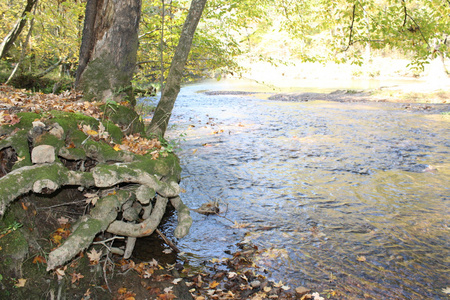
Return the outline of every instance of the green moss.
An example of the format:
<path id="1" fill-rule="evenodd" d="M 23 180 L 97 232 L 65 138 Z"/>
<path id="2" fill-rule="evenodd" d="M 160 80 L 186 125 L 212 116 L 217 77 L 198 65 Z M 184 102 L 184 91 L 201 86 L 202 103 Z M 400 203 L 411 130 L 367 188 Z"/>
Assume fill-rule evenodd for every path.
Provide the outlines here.
<path id="1" fill-rule="evenodd" d="M 59 154 L 60 155 L 66 158 L 73 160 L 82 160 L 86 159 L 86 152 L 81 148 L 68 148 L 64 147 L 60 149 Z"/>
<path id="2" fill-rule="evenodd" d="M 116 151 L 108 144 L 102 141 L 97 142 L 92 140 L 87 140 L 83 147 L 86 152 L 87 156 L 100 162 L 106 162 L 111 161 L 113 162 L 128 161 L 136 156 L 135 155 L 121 151 Z M 125 158 L 128 157 L 128 159 Z"/>
<path id="3" fill-rule="evenodd" d="M 65 132 L 71 132 L 78 129 L 77 125 L 80 124 L 90 125 L 92 127 L 98 127 L 99 121 L 92 117 L 79 113 L 75 113 L 60 111 L 56 111 L 54 110 L 49 113 L 53 116 L 49 123 L 57 123 L 63 128 Z"/>
<path id="4" fill-rule="evenodd" d="M 59 150 L 60 148 L 64 146 L 65 142 L 64 141 L 49 133 L 45 133 L 41 135 L 35 140 L 34 148 L 35 147 L 41 145 L 49 145 L 55 147 L 55 149 Z"/>
<path id="5" fill-rule="evenodd" d="M 56 183 L 64 183 L 68 181 L 68 177 L 66 173 L 67 171 L 63 165 L 58 163 L 59 164 L 54 164 L 46 166 L 47 167 L 38 168 L 34 169 L 33 174 L 33 178 L 34 182 L 44 179 L 48 179 Z"/>
<path id="6" fill-rule="evenodd" d="M 179 158 L 175 155 L 173 153 L 169 153 L 167 157 L 161 157 L 155 160 L 151 158 L 151 153 L 144 156 L 138 157 L 139 161 L 131 163 L 131 167 L 134 168 L 141 169 L 151 174 L 157 174 L 162 176 L 171 181 L 179 182 L 181 178 L 181 167 L 179 163 Z"/>
<path id="7" fill-rule="evenodd" d="M 114 78 L 118 72 L 117 67 L 109 60 L 103 55 L 91 61 L 84 71 L 82 78 L 81 86 L 83 87 L 84 97 L 87 101 L 91 101 L 95 100 L 102 101 L 104 96 L 102 93 L 109 90 L 112 95 L 112 89 L 108 79 L 107 81 L 107 77 L 111 77 Z"/>
<path id="8" fill-rule="evenodd" d="M 36 120 L 36 119 L 40 119 L 42 115 L 36 113 L 30 112 L 20 112 L 16 114 L 18 115 L 17 116 L 21 118 L 19 123 L 13 126 L 13 127 L 24 128 L 31 128 L 32 126 L 32 122 Z"/>
<path id="9" fill-rule="evenodd" d="M 0 240 L 1 254 L 2 258 L 0 261 L 0 271 L 8 273 L 5 275 L 12 276 L 19 272 L 23 260 L 28 252 L 28 243 L 26 238 L 16 224 L 21 224 L 16 221 L 21 219 L 19 205 L 12 206 L 6 215 L 0 221 L 0 233 L 5 234 Z M 19 214 L 15 215 L 17 211 Z"/>
<path id="10" fill-rule="evenodd" d="M 32 164 L 31 161 L 31 155 L 29 150 L 28 139 L 28 131 L 29 130 L 25 129 L 19 131 L 11 137 L 11 141 L 14 149 L 16 152 L 18 158 L 21 158 L 13 165 L 13 170 L 20 168 L 24 166 L 28 166 Z"/>
<path id="11" fill-rule="evenodd" d="M 113 141 L 113 142 L 118 144 L 121 143 L 122 140 L 124 135 L 123 134 L 122 130 L 116 125 L 112 122 L 108 120 L 103 120 L 102 123 L 105 128 L 105 129 L 110 135 Z"/>
<path id="12" fill-rule="evenodd" d="M 106 117 L 113 122 L 126 129 L 126 133 L 139 133 L 144 135 L 145 131 L 145 127 L 139 115 L 133 109 L 123 106 L 116 104 L 113 102 L 108 102 L 100 107 Z"/>

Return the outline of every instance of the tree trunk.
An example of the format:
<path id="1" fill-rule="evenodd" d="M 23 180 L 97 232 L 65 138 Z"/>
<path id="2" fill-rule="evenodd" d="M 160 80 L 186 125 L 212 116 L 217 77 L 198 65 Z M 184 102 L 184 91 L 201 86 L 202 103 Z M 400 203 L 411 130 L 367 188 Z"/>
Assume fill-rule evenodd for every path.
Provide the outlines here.
<path id="1" fill-rule="evenodd" d="M 4 57 L 22 31 L 26 23 L 27 19 L 27 14 L 31 11 L 38 0 L 27 0 L 27 4 L 20 18 L 8 34 L 0 45 L 0 59 Z"/>
<path id="2" fill-rule="evenodd" d="M 183 71 L 190 51 L 194 34 L 206 3 L 206 0 L 192 0 L 188 15 L 185 21 L 181 34 L 180 39 L 173 58 L 166 83 L 162 92 L 161 98 L 155 111 L 154 116 L 148 128 L 147 132 L 158 135 L 164 136 L 177 96 L 180 90 L 180 86 L 183 75 Z"/>
<path id="3" fill-rule="evenodd" d="M 108 0 L 87 0 L 86 14 L 80 51 L 80 61 L 76 77 L 76 88 L 83 90 L 85 99 L 105 102 L 109 100 L 120 101 L 129 100 L 134 106 L 135 100 L 132 92 L 131 81 L 135 68 L 138 45 L 138 31 L 141 9 L 141 0 L 124 0 L 120 1 Z"/>

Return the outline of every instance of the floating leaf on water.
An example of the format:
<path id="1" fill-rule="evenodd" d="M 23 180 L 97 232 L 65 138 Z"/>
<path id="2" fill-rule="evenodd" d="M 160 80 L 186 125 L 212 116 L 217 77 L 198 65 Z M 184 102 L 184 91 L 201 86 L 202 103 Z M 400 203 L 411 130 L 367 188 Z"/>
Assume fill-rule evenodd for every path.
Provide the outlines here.
<path id="1" fill-rule="evenodd" d="M 361 262 L 365 262 L 366 261 L 366 257 L 364 256 L 357 256 L 356 260 Z"/>

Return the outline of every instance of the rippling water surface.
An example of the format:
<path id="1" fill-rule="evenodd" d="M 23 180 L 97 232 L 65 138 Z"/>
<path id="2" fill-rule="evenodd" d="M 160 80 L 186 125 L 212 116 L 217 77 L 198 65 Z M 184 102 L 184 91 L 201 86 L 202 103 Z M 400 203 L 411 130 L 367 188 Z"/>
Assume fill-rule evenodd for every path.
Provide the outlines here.
<path id="1" fill-rule="evenodd" d="M 447 299 L 442 290 L 450 286 L 449 277 L 450 230 L 448 226 L 450 174 L 449 154 L 450 150 L 449 116 L 406 110 L 400 105 L 377 103 L 345 103 L 318 101 L 306 102 L 284 102 L 263 100 L 248 96 L 206 95 L 197 91 L 218 88 L 204 83 L 183 88 L 175 107 L 168 135 L 175 139 L 181 133 L 186 134 L 179 153 L 183 169 L 181 186 L 187 191 L 182 196 L 188 206 L 195 208 L 208 201 L 219 200 L 223 211 L 227 207 L 226 217 L 241 223 L 249 223 L 255 227 L 242 229 L 231 228 L 228 220 L 214 216 L 207 217 L 193 212 L 194 224 L 188 237 L 179 241 L 178 246 L 189 254 L 194 263 L 227 256 L 224 251 L 234 251 L 236 243 L 246 239 L 267 250 L 257 263 L 270 271 L 270 278 L 282 281 L 293 287 L 301 285 L 319 289 L 339 290 L 350 299 Z"/>

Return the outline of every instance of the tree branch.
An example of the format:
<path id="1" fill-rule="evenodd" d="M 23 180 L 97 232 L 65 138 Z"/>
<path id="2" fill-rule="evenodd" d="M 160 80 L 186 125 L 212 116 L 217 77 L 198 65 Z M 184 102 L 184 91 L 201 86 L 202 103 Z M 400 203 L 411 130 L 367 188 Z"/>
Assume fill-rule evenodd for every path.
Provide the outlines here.
<path id="1" fill-rule="evenodd" d="M 4 57 L 22 31 L 26 23 L 27 19 L 27 14 L 31 11 L 38 0 L 27 0 L 27 3 L 25 8 L 21 16 L 0 45 L 0 59 Z"/>
<path id="2" fill-rule="evenodd" d="M 352 21 L 350 27 L 350 32 L 348 44 L 345 50 L 343 51 L 347 51 L 353 43 L 352 40 L 353 33 L 353 29 L 355 18 L 356 8 L 356 4 L 353 5 L 352 17 Z"/>

